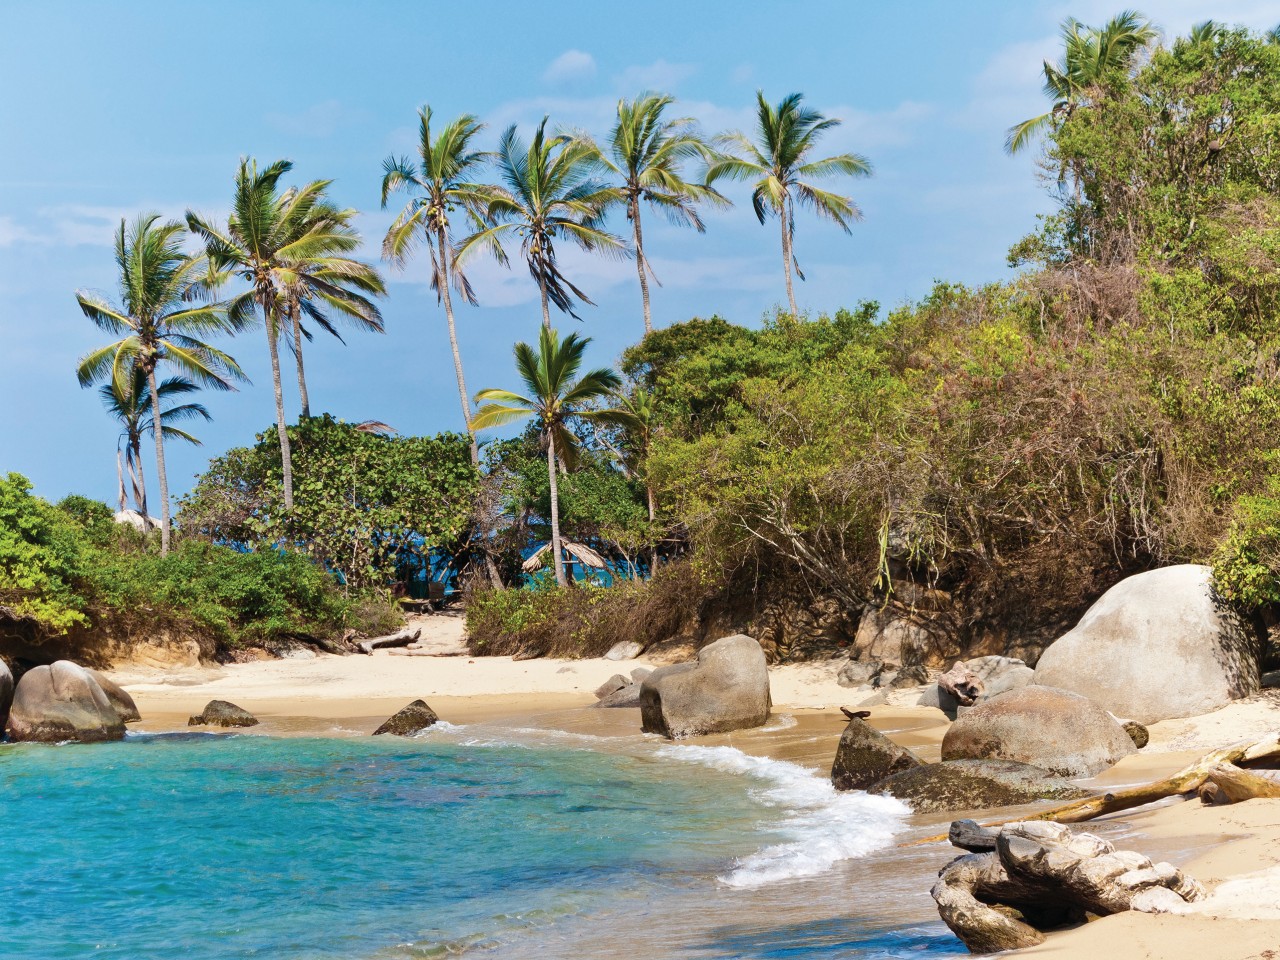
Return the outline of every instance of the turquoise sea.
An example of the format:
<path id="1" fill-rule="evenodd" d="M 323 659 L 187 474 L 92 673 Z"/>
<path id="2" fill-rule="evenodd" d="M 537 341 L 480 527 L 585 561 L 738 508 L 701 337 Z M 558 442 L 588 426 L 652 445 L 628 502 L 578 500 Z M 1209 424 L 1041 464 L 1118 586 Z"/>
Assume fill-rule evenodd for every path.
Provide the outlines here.
<path id="1" fill-rule="evenodd" d="M 0 746 L 0 865 L 6 904 L 0 924 L 0 956 L 9 960 L 393 960 L 453 956 L 499 958 L 857 958 L 950 957 L 964 954 L 934 914 L 919 872 L 879 853 L 903 827 L 904 811 L 894 800 L 834 794 L 824 780 L 789 763 L 748 757 L 731 748 L 672 746 L 639 739 L 624 749 L 583 747 L 587 738 L 532 731 L 497 734 L 444 725 L 415 738 L 309 738 L 199 734 L 132 734 L 123 743 L 88 746 Z"/>

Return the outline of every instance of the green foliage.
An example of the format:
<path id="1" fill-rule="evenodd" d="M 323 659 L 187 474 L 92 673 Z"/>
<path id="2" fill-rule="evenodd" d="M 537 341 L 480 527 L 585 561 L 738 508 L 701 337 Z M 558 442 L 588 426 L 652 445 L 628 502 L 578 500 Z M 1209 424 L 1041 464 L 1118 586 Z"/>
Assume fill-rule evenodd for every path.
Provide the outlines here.
<path id="1" fill-rule="evenodd" d="M 11 473 L 0 481 L 0 602 L 20 616 L 33 618 L 42 630 L 57 633 L 88 624 L 85 599 L 76 592 L 76 583 L 88 567 L 86 552 L 78 533 L 77 519 L 32 494 L 30 482 L 19 474 Z M 70 505 L 79 512 L 84 504 L 77 502 Z"/>

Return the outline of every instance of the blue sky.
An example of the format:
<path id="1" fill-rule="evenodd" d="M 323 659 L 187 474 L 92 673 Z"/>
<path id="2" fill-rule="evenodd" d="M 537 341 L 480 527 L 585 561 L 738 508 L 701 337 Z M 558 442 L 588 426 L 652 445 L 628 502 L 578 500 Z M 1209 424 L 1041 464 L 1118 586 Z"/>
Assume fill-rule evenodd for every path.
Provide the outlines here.
<path id="1" fill-rule="evenodd" d="M 116 430 L 93 391 L 77 388 L 75 359 L 105 339 L 75 307 L 77 288 L 115 294 L 110 241 L 119 218 L 140 212 L 225 214 L 237 158 L 293 159 L 296 179 L 332 178 L 337 201 L 358 208 L 371 259 L 393 214 L 377 209 L 382 159 L 413 150 L 417 108 L 428 102 L 441 119 L 472 111 L 489 123 L 492 141 L 509 122 L 528 130 L 546 113 L 554 124 L 604 132 L 618 97 L 653 88 L 673 93 L 708 132 L 748 126 L 756 88 L 774 100 L 794 91 L 844 124 L 825 141 L 829 152 L 856 150 L 874 161 L 875 177 L 846 185 L 866 214 L 851 236 L 806 217 L 797 226 L 796 251 L 809 279 L 796 287 L 801 308 L 816 313 L 874 298 L 888 308 L 925 293 L 936 278 L 975 283 L 1006 277 L 1005 252 L 1050 207 L 1031 152 L 1011 159 L 1000 150 L 1005 128 L 1044 109 L 1038 74 L 1041 59 L 1057 56 L 1056 25 L 1067 14 L 1097 24 L 1117 11 L 1119 3 L 999 2 L 654 2 L 629 19 L 626 6 L 602 3 L 248 2 L 189 3 L 7 0 L 0 50 L 0 471 L 21 471 L 48 498 L 74 492 L 114 499 Z M 347 345 L 317 338 L 306 355 L 312 407 L 349 420 L 380 419 L 409 434 L 462 428 L 442 315 L 426 283 L 426 263 L 411 263 L 405 271 L 387 270 L 386 336 L 351 333 Z M 776 221 L 761 228 L 744 201 L 728 211 L 706 213 L 706 235 L 646 220 L 646 246 L 663 286 L 652 291 L 657 325 L 714 313 L 748 325 L 785 300 Z M 524 269 L 477 263 L 471 273 L 482 307 L 459 309 L 460 339 L 470 390 L 512 384 L 511 343 L 537 336 L 537 291 Z M 236 394 L 203 396 L 216 420 L 199 428 L 204 447 L 169 446 L 170 490 L 184 493 L 210 456 L 246 442 L 274 421 L 267 353 L 260 329 L 225 343 L 254 381 Z M 565 266 L 598 304 L 556 324 L 592 337 L 592 363 L 609 365 L 643 330 L 634 264 L 564 254 Z M 1262 29 L 1280 19 L 1273 1 L 1167 2 L 1138 5 L 1171 35 L 1209 16 Z M 286 383 L 290 417 L 297 416 L 296 388 Z"/>

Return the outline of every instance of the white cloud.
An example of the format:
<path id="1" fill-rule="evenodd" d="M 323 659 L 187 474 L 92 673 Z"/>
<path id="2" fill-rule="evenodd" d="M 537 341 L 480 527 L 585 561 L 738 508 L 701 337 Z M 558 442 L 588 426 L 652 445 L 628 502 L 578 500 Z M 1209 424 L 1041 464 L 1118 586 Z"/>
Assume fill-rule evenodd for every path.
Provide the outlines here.
<path id="1" fill-rule="evenodd" d="M 546 83 L 561 84 L 589 79 L 596 74 L 596 62 L 590 54 L 576 49 L 570 49 L 558 56 L 545 70 L 542 78 Z"/>
<path id="2" fill-rule="evenodd" d="M 673 63 L 660 59 L 651 64 L 630 66 L 614 77 L 614 85 L 627 96 L 633 96 L 643 91 L 671 92 L 684 80 L 696 73 L 696 67 L 691 64 Z"/>
<path id="3" fill-rule="evenodd" d="M 24 244 L 41 242 L 41 238 L 24 227 L 11 217 L 7 216 L 0 216 L 0 248 Z"/>

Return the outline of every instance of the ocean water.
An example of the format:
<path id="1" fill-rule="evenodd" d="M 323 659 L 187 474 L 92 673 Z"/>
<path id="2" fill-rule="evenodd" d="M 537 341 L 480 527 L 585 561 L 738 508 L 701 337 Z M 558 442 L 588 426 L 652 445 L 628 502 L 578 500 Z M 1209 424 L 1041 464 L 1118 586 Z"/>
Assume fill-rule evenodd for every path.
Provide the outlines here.
<path id="1" fill-rule="evenodd" d="M 541 731 L 485 732 L 444 725 L 417 738 L 284 738 L 186 733 L 138 735 L 108 746 L 0 746 L 0 956 L 8 960 L 241 960 L 401 960 L 436 957 L 535 958 L 878 958 L 959 956 L 959 945 L 926 909 L 902 910 L 896 902 L 903 873 L 875 859 L 903 827 L 905 809 L 895 801 L 858 794 L 836 795 L 824 780 L 792 764 L 750 757 L 730 747 L 670 746 L 639 738 L 624 749 L 599 749 L 585 737 Z"/>

